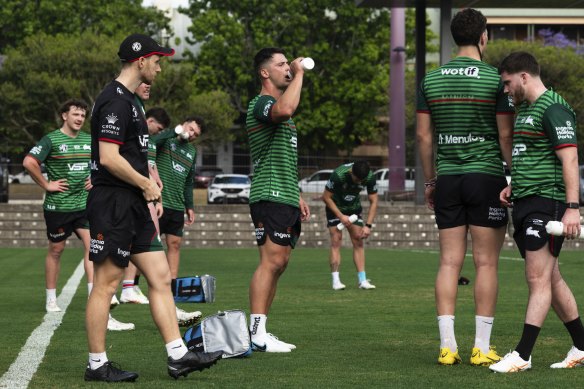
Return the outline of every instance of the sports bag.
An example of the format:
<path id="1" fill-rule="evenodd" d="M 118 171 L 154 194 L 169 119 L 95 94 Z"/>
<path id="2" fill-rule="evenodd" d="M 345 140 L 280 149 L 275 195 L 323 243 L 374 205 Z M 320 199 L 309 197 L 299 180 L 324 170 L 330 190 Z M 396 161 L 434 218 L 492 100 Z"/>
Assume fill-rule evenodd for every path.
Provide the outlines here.
<path id="1" fill-rule="evenodd" d="M 219 311 L 217 314 L 206 317 L 198 324 L 188 329 L 183 336 L 188 349 L 192 351 L 205 352 L 223 351 L 222 358 L 241 357 L 249 356 L 252 352 L 249 331 L 247 324 L 245 312 L 241 310 L 229 310 L 225 311 Z"/>
<path id="2" fill-rule="evenodd" d="M 173 294 L 175 302 L 183 302 L 202 303 L 206 302 L 211 303 L 215 301 L 215 277 L 207 274 L 202 276 L 186 277 L 177 278 Z"/>

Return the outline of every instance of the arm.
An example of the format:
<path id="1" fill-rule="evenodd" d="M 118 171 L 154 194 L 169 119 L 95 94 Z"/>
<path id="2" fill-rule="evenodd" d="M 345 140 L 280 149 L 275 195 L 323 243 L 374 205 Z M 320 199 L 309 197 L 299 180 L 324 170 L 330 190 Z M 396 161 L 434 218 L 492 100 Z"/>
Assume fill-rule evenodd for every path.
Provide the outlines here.
<path id="1" fill-rule="evenodd" d="M 556 149 L 556 154 L 558 158 L 562 163 L 563 178 L 566 190 L 566 203 L 579 203 L 579 174 L 577 148 L 575 147 L 563 147 L 565 148 Z M 564 226 L 564 235 L 569 239 L 579 237 L 580 233 L 580 214 L 579 209 L 567 209 L 562 219 L 562 222 Z"/>
<path id="2" fill-rule="evenodd" d="M 48 181 L 42 174 L 39 161 L 35 158 L 29 155 L 24 158 L 23 167 L 28 171 L 32 179 L 43 189 L 48 192 L 63 192 L 68 190 L 68 184 L 66 179 L 61 179 L 54 181 Z"/>
<path id="3" fill-rule="evenodd" d="M 496 116 L 497 125 L 498 129 L 500 147 L 503 159 L 506 163 L 509 169 L 511 169 L 513 135 L 514 115 L 508 114 L 501 114 Z"/>
<path id="4" fill-rule="evenodd" d="M 366 225 L 363 227 L 362 236 L 363 239 L 368 238 L 371 232 L 371 228 L 367 227 L 367 224 L 372 225 L 376 214 L 378 203 L 378 193 L 368 194 L 369 203 L 370 201 L 370 206 L 367 218 Z"/>
<path id="5" fill-rule="evenodd" d="M 294 77 L 282 95 L 278 98 L 271 111 L 271 118 L 273 122 L 278 123 L 284 122 L 291 118 L 299 105 L 301 92 L 302 88 L 304 71 L 300 63 L 303 58 L 301 57 L 294 60 L 290 65 L 291 70 L 294 75 Z"/>
<path id="6" fill-rule="evenodd" d="M 310 219 L 311 213 L 310 215 L 310 210 L 308 204 L 304 201 L 302 197 L 300 195 L 299 202 L 299 207 L 301 214 L 301 221 L 306 221 Z"/>
<path id="7" fill-rule="evenodd" d="M 128 183 L 142 190 L 144 198 L 148 201 L 159 201 L 161 192 L 155 181 L 143 176 L 134 169 L 132 167 L 125 158 L 122 157 L 119 152 L 119 145 L 115 143 L 100 141 L 99 143 L 100 161 L 101 165 L 109 171 L 113 175 L 119 179 Z"/>
<path id="8" fill-rule="evenodd" d="M 339 209 L 333 199 L 333 193 L 325 188 L 323 193 L 322 198 L 327 207 L 338 217 L 340 221 L 345 227 L 349 227 L 352 223 L 350 221 L 348 216 L 343 214 Z"/>
<path id="9" fill-rule="evenodd" d="M 435 178 L 433 147 L 433 126 L 430 114 L 417 112 L 416 117 L 416 133 L 418 148 L 424 176 L 425 182 L 429 182 Z M 425 186 L 425 195 L 426 203 L 430 209 L 434 209 L 434 186 Z"/>
<path id="10" fill-rule="evenodd" d="M 185 180 L 184 195 L 185 207 L 187 216 L 187 220 L 185 221 L 185 225 L 191 225 L 195 220 L 194 206 L 193 193 L 193 178 L 195 167 L 194 162 Z"/>

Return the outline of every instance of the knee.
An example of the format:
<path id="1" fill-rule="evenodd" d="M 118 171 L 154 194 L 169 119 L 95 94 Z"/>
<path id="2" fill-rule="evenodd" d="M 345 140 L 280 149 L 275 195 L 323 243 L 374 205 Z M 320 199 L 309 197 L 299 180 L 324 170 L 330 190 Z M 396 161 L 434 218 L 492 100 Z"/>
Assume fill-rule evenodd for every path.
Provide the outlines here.
<path id="1" fill-rule="evenodd" d="M 362 249 L 364 246 L 363 240 L 359 238 L 352 238 L 352 244 L 354 249 Z"/>
<path id="2" fill-rule="evenodd" d="M 49 255 L 51 259 L 58 260 L 59 260 L 64 250 L 64 245 L 50 245 L 48 252 Z"/>

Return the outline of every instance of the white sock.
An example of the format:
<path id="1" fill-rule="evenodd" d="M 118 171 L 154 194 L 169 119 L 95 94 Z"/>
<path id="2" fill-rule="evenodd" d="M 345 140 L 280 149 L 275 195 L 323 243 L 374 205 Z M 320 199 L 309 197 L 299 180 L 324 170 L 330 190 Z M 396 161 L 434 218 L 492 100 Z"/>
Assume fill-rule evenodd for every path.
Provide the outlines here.
<path id="1" fill-rule="evenodd" d="M 481 352 L 485 354 L 489 352 L 490 342 L 490 338 L 493 325 L 494 317 L 490 317 L 480 316 L 476 315 L 475 318 L 476 328 L 475 343 L 475 347 L 480 348 Z"/>
<path id="2" fill-rule="evenodd" d="M 88 295 L 88 296 L 90 295 L 93 288 L 93 283 L 87 283 Z"/>
<path id="3" fill-rule="evenodd" d="M 449 348 L 451 352 L 457 352 L 457 344 L 455 339 L 454 330 L 454 322 L 455 316 L 451 315 L 442 315 L 437 317 L 438 321 L 440 336 L 440 348 Z"/>
<path id="4" fill-rule="evenodd" d="M 91 370 L 95 370 L 99 368 L 105 364 L 108 360 L 106 353 L 107 352 L 104 352 L 100 353 L 89 353 L 89 365 Z"/>
<path id="5" fill-rule="evenodd" d="M 56 301 L 56 289 L 46 289 L 46 298 L 47 302 L 52 300 L 55 301 Z"/>
<path id="6" fill-rule="evenodd" d="M 181 359 L 188 351 L 187 347 L 186 346 L 181 338 L 172 341 L 166 344 L 166 348 L 168 356 L 175 360 Z"/>
<path id="7" fill-rule="evenodd" d="M 126 289 L 133 289 L 134 283 L 134 279 L 131 279 L 127 280 L 123 280 L 122 283 L 122 292 Z"/>
<path id="8" fill-rule="evenodd" d="M 250 332 L 252 337 L 260 337 L 266 335 L 266 328 L 267 316 L 264 314 L 250 314 Z"/>
<path id="9" fill-rule="evenodd" d="M 330 273 L 332 274 L 332 278 L 333 284 L 340 283 L 340 278 L 339 273 L 338 271 Z"/>

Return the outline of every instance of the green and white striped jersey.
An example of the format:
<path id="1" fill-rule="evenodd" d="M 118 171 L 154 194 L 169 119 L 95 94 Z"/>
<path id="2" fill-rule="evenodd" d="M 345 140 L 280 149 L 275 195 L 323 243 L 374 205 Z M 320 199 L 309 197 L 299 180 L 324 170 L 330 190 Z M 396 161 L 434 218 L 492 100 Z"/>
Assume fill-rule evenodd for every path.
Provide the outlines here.
<path id="1" fill-rule="evenodd" d="M 514 127 L 511 180 L 512 186 L 512 199 L 518 199 L 533 195 L 554 199 L 560 201 L 565 201 L 565 187 L 561 161 L 557 158 L 555 150 L 566 147 L 577 147 L 576 133 L 577 129 L 575 113 L 565 100 L 552 90 L 548 90 L 537 99 L 533 104 L 529 105 L 525 102 L 519 108 Z"/>
<path id="2" fill-rule="evenodd" d="M 514 114 L 514 106 L 506 94 L 496 68 L 477 60 L 466 57 L 457 57 L 448 63 L 428 73 L 423 80 L 418 93 L 417 112 L 430 114 L 435 127 L 434 135 L 437 147 L 436 169 L 438 175 L 455 175 L 469 173 L 483 173 L 500 176 L 504 174 L 496 121 L 496 114 Z"/>
<path id="3" fill-rule="evenodd" d="M 265 201 L 287 204 L 299 208 L 298 172 L 297 167 L 297 134 L 296 127 L 292 119 L 277 124 L 271 121 L 271 109 L 276 100 L 273 96 L 258 95 L 249 103 L 246 120 L 246 129 L 250 146 L 251 157 L 254 167 L 254 176 L 252 182 L 250 196 L 250 204 Z"/>
<path id="4" fill-rule="evenodd" d="M 156 163 L 160 178 L 163 184 L 162 197 L 162 201 L 163 207 L 183 212 L 187 209 L 194 209 L 193 196 L 193 178 L 196 160 L 196 147 L 190 143 L 178 139 L 173 130 L 166 130 L 151 138 L 152 142 L 156 144 L 157 152 Z"/>
<path id="5" fill-rule="evenodd" d="M 88 192 L 85 189 L 85 182 L 90 174 L 91 142 L 90 134 L 80 131 L 75 138 L 70 137 L 58 129 L 46 135 L 29 151 L 28 155 L 37 159 L 40 163 L 44 162 L 47 172 L 48 181 L 55 181 L 61 179 L 66 179 L 68 184 L 68 190 L 61 192 L 46 192 L 44 203 L 44 210 L 59 212 L 73 212 L 85 209 Z"/>
<path id="6" fill-rule="evenodd" d="M 366 178 L 359 183 L 354 183 L 352 178 L 351 171 L 353 163 L 348 163 L 340 166 L 335 169 L 326 185 L 325 189 L 333 194 L 332 198 L 335 204 L 343 214 L 349 214 L 361 209 L 360 193 L 365 187 L 368 194 L 373 194 L 377 192 L 376 178 L 371 170 Z"/>

